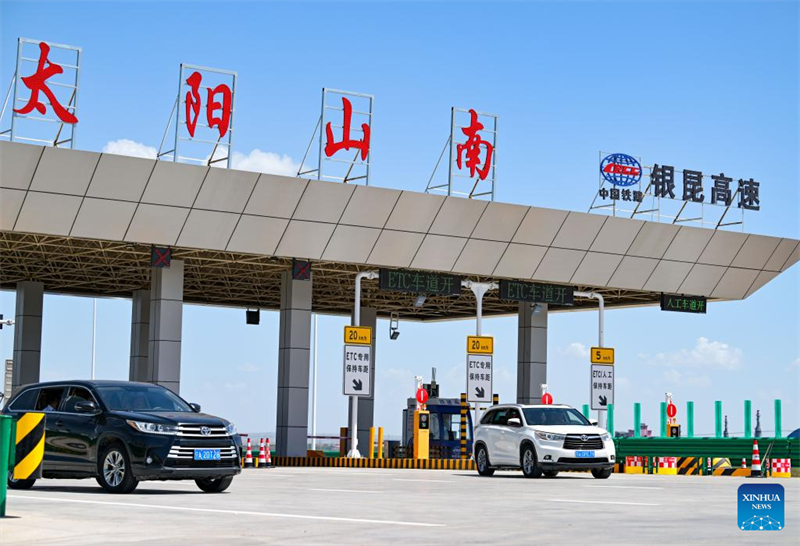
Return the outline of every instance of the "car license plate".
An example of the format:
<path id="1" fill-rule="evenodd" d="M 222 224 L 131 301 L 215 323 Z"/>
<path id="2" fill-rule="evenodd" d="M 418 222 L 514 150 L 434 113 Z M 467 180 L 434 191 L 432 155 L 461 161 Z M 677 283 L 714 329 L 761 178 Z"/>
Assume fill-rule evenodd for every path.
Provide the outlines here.
<path id="1" fill-rule="evenodd" d="M 595 451 L 576 451 L 575 454 L 576 458 L 594 458 L 595 456 Z"/>
<path id="2" fill-rule="evenodd" d="M 194 449 L 194 460 L 205 461 L 212 461 L 221 460 L 221 454 L 220 449 Z"/>

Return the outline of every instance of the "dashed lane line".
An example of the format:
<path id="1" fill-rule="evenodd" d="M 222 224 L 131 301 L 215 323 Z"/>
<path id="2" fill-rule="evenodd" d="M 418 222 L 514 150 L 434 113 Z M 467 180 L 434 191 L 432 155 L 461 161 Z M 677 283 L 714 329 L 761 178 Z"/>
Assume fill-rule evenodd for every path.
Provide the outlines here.
<path id="1" fill-rule="evenodd" d="M 590 504 L 616 505 L 633 506 L 660 506 L 660 504 L 652 503 L 622 502 L 616 501 L 604 501 L 582 500 L 574 499 L 576 500 L 566 499 L 548 499 L 549 502 L 575 503 Z"/>

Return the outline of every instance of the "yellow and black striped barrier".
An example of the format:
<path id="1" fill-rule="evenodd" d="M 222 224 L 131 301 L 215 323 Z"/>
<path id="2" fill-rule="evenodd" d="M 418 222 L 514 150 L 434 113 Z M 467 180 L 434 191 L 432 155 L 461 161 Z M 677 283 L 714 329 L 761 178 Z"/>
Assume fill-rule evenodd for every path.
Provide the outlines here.
<path id="1" fill-rule="evenodd" d="M 359 468 L 400 469 L 460 470 L 475 470 L 473 460 L 449 459 L 412 459 L 408 458 L 380 459 L 329 457 L 299 457 L 277 456 L 272 459 L 275 466 L 292 467 L 326 467 Z"/>
<path id="2" fill-rule="evenodd" d="M 45 442 L 45 427 L 46 417 L 44 413 L 25 413 L 16 421 L 15 452 L 13 475 L 15 480 L 38 479 L 42 477 L 42 466 Z"/>

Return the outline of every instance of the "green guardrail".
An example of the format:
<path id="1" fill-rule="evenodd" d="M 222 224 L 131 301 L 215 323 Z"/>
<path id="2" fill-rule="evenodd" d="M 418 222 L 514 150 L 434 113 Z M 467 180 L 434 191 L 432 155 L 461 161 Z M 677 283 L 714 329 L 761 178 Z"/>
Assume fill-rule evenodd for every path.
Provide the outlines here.
<path id="1" fill-rule="evenodd" d="M 750 462 L 752 457 L 753 443 L 753 438 L 651 438 L 616 438 L 615 443 L 618 461 L 627 456 L 657 456 L 698 457 L 729 458 L 733 464 L 743 458 Z M 800 439 L 794 438 L 782 438 L 763 437 L 758 438 L 759 452 L 762 462 L 767 456 L 771 459 L 778 458 L 790 458 L 793 469 L 800 467 Z"/>
<path id="2" fill-rule="evenodd" d="M 15 447 L 14 430 L 14 419 L 10 416 L 4 415 L 0 415 L 0 517 L 5 517 L 6 513 L 7 487 L 7 478 L 9 469 L 13 468 L 14 462 Z"/>

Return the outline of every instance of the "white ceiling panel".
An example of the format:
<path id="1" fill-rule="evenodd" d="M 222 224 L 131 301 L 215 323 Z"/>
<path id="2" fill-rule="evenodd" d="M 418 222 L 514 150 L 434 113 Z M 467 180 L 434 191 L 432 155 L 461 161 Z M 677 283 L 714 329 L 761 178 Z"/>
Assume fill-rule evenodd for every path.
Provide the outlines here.
<path id="1" fill-rule="evenodd" d="M 799 261 L 800 261 L 800 245 L 797 245 L 794 250 L 785 263 L 780 271 L 784 271 Z"/>
<path id="2" fill-rule="evenodd" d="M 727 269 L 719 282 L 712 292 L 711 297 L 725 299 L 742 299 L 758 275 L 759 271 L 752 269 L 743 269 L 731 267 Z"/>
<path id="3" fill-rule="evenodd" d="M 469 199 L 454 197 L 446 197 L 445 201 L 438 213 L 429 231 L 431 234 L 456 236 L 459 237 L 469 237 L 477 224 L 483 212 L 487 206 L 488 202 L 476 199 Z"/>
<path id="4" fill-rule="evenodd" d="M 664 254 L 675 236 L 679 230 L 681 226 L 654 222 L 646 222 L 637 235 L 627 253 L 628 255 L 647 258 L 656 258 L 660 259 Z"/>
<path id="5" fill-rule="evenodd" d="M 757 276 L 755 280 L 747 292 L 744 298 L 750 297 L 750 296 L 776 277 L 778 276 L 779 272 L 775 271 L 760 271 Z"/>
<path id="6" fill-rule="evenodd" d="M 404 268 L 409 267 L 411 262 L 420 246 L 425 235 L 420 233 L 383 230 L 372 252 L 367 261 L 371 265 L 391 267 L 400 267 Z"/>
<path id="7" fill-rule="evenodd" d="M 41 156 L 45 147 L 13 142 L 0 142 L 0 188 L 28 189 Z"/>
<path id="8" fill-rule="evenodd" d="M 112 241 L 122 240 L 133 216 L 137 203 L 104 199 L 85 198 L 83 202 L 69 236 L 76 237 L 100 239 Z"/>
<path id="9" fill-rule="evenodd" d="M 157 161 L 105 153 L 101 157 L 96 169 L 86 196 L 102 198 L 138 202 L 143 193 L 148 180 Z"/>
<path id="10" fill-rule="evenodd" d="M 386 225 L 386 229 L 427 233 L 445 199 L 445 196 L 403 191 Z"/>
<path id="11" fill-rule="evenodd" d="M 273 255 L 280 240 L 289 222 L 287 219 L 244 215 L 240 219 L 226 250 L 236 252 L 242 252 L 266 255 Z"/>
<path id="12" fill-rule="evenodd" d="M 485 210 L 472 235 L 473 238 L 505 242 L 510 241 L 521 224 L 530 207 L 494 202 L 490 202 Z"/>
<path id="13" fill-rule="evenodd" d="M 773 271 L 780 271 L 793 251 L 798 245 L 798 241 L 790 239 L 781 239 L 781 240 L 777 247 L 764 266 L 763 269 Z"/>
<path id="14" fill-rule="evenodd" d="M 608 282 L 608 286 L 616 288 L 631 289 L 640 290 L 653 272 L 659 261 L 655 259 L 630 256 L 625 256 Z"/>
<path id="15" fill-rule="evenodd" d="M 716 286 L 727 269 L 721 266 L 708 265 L 704 264 L 695 264 L 684 281 L 678 289 L 678 293 L 682 294 L 710 296 Z"/>
<path id="16" fill-rule="evenodd" d="M 39 233 L 54 235 L 68 235 L 76 216 L 82 197 L 41 193 L 29 191 L 21 209 L 14 231 L 18 232 Z"/>
<path id="17" fill-rule="evenodd" d="M 410 266 L 415 269 L 423 269 L 439 271 L 451 271 L 456 261 L 466 243 L 467 239 L 463 238 L 435 235 L 427 235 L 424 240 Z"/>
<path id="18" fill-rule="evenodd" d="M 201 187 L 194 208 L 235 213 L 242 213 L 247 202 L 259 177 L 257 173 L 220 168 L 211 168 Z"/>
<path id="19" fill-rule="evenodd" d="M 620 263 L 623 256 L 616 254 L 609 254 L 592 252 L 588 252 L 570 281 L 573 284 L 580 284 L 602 286 L 606 285 Z"/>
<path id="20" fill-rule="evenodd" d="M 698 259 L 699 263 L 724 266 L 729 266 L 749 236 L 743 233 L 715 230 L 710 241 Z"/>
<path id="21" fill-rule="evenodd" d="M 381 232 L 382 231 L 378 229 L 352 226 L 338 225 L 322 255 L 322 260 L 339 261 L 344 262 L 361 264 L 366 261 L 376 242 Z"/>
<path id="22" fill-rule="evenodd" d="M 608 217 L 600 215 L 584 213 L 570 212 L 568 216 L 552 244 L 552 246 L 559 248 L 565 248 L 583 250 L 588 250 Z"/>
<path id="23" fill-rule="evenodd" d="M 178 239 L 177 245 L 192 248 L 221 250 L 225 249 L 239 218 L 238 214 L 199 210 L 195 209 L 191 211 Z"/>
<path id="24" fill-rule="evenodd" d="M 564 283 L 568 283 L 574 274 L 586 253 L 585 251 L 572 250 L 556 248 L 549 248 L 536 270 L 532 278 L 541 281 L 550 281 Z"/>
<path id="25" fill-rule="evenodd" d="M 37 167 L 30 190 L 84 196 L 100 157 L 99 153 L 74 150 L 62 148 L 46 147 Z"/>
<path id="26" fill-rule="evenodd" d="M 479 240 L 473 239 L 468 241 L 464 249 L 455 264 L 453 271 L 456 272 L 470 274 L 491 275 L 508 244 L 493 241 Z"/>
<path id="27" fill-rule="evenodd" d="M 695 262 L 703 251 L 714 233 L 714 230 L 682 226 L 675 236 L 662 259 L 669 260 L 691 262 Z"/>
<path id="28" fill-rule="evenodd" d="M 308 259 L 319 259 L 333 232 L 335 225 L 326 223 L 293 220 L 289 223 L 276 251 L 276 256 Z"/>
<path id="29" fill-rule="evenodd" d="M 676 293 L 681 284 L 688 274 L 694 264 L 689 263 L 661 260 L 658 264 L 649 278 L 644 285 L 643 290 L 658 292 Z"/>
<path id="30" fill-rule="evenodd" d="M 209 170 L 208 167 L 163 161 L 158 161 L 148 183 L 142 198 L 143 203 L 159 204 L 183 207 L 191 207 L 194 202 L 204 178 Z"/>
<path id="31" fill-rule="evenodd" d="M 535 245 L 546 246 L 550 245 L 569 214 L 567 211 L 534 207 L 530 207 L 516 233 L 513 238 L 513 242 Z"/>
<path id="32" fill-rule="evenodd" d="M 124 239 L 125 241 L 166 245 L 174 245 L 189 213 L 189 209 L 146 204 L 140 204 L 136 210 L 134 217 Z"/>
<path id="33" fill-rule="evenodd" d="M 754 269 L 763 269 L 767 261 L 776 249 L 781 240 L 780 238 L 757 235 L 749 235 L 749 236 L 731 264 L 732 267 L 738 267 Z"/>
<path id="34" fill-rule="evenodd" d="M 495 269 L 493 275 L 517 279 L 530 279 L 547 251 L 547 247 L 530 245 L 526 245 L 511 243 L 506 250 Z"/>
<path id="35" fill-rule="evenodd" d="M 348 184 L 311 180 L 308 185 L 292 218 L 298 220 L 321 222 L 337 223 L 341 217 L 356 187 L 354 184 Z"/>
<path id="36" fill-rule="evenodd" d="M 282 218 L 291 218 L 308 183 L 307 179 L 262 174 L 259 178 L 254 190 L 245 210 L 246 214 L 258 215 Z"/>
<path id="37" fill-rule="evenodd" d="M 339 223 L 357 226 L 377 228 L 383 228 L 389 217 L 402 192 L 398 190 L 361 186 L 357 186 L 355 191 L 347 206 Z"/>
<path id="38" fill-rule="evenodd" d="M 26 192 L 22 190 L 0 188 L 0 230 L 11 231 L 16 221 L 22 204 L 25 198 Z"/>
<path id="39" fill-rule="evenodd" d="M 619 254 L 625 254 L 630 247 L 635 238 L 645 223 L 642 221 L 626 218 L 614 217 L 608 217 L 595 240 L 592 244 L 590 250 L 596 252 Z"/>

